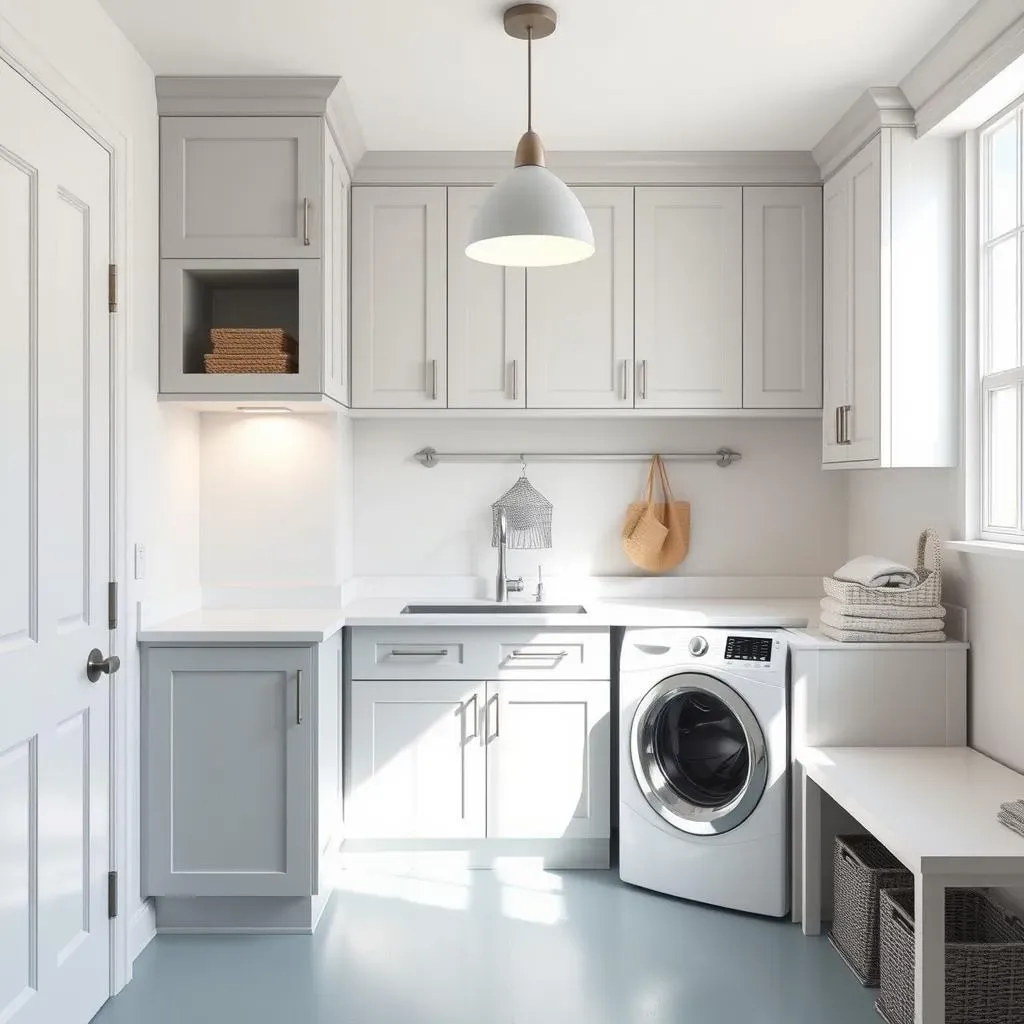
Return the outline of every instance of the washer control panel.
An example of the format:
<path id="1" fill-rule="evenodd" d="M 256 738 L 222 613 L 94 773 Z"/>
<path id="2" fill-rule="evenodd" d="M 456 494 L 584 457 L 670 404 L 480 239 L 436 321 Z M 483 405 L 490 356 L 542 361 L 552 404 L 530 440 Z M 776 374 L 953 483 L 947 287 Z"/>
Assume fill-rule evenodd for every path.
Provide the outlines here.
<path id="1" fill-rule="evenodd" d="M 707 639 L 700 635 L 695 635 L 690 640 L 688 644 L 688 649 L 690 654 L 695 657 L 702 657 L 707 653 L 709 646 Z"/>
<path id="2" fill-rule="evenodd" d="M 759 664 L 770 663 L 772 658 L 773 640 L 768 637 L 729 635 L 726 640 L 724 660 Z"/>

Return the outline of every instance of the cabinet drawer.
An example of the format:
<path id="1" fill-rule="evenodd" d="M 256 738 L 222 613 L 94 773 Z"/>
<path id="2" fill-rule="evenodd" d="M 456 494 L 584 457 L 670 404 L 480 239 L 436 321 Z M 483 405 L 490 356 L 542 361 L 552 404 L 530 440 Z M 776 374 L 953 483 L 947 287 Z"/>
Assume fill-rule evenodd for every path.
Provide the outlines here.
<path id="1" fill-rule="evenodd" d="M 434 627 L 424 628 L 353 629 L 351 641 L 351 678 L 359 680 L 386 679 L 543 679 L 550 678 L 603 680 L 610 676 L 610 651 L 609 632 L 605 629 L 546 631 L 524 628 L 460 627 L 456 631 Z"/>

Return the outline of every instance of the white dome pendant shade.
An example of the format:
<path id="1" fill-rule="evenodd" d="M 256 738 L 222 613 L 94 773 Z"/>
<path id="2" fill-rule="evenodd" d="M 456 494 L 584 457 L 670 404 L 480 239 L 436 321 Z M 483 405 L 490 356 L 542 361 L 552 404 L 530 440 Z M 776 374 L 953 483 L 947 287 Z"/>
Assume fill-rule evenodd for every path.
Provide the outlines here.
<path id="1" fill-rule="evenodd" d="M 465 250 L 467 257 L 488 264 L 519 267 L 542 267 L 569 264 L 588 258 L 596 251 L 592 227 L 579 199 L 560 179 L 546 168 L 544 150 L 540 138 L 532 129 L 532 39 L 552 34 L 556 23 L 556 12 L 539 4 L 520 4 L 506 10 L 504 19 L 506 32 L 513 37 L 528 39 L 528 131 L 519 139 L 513 172 L 493 187 L 474 219 Z"/>

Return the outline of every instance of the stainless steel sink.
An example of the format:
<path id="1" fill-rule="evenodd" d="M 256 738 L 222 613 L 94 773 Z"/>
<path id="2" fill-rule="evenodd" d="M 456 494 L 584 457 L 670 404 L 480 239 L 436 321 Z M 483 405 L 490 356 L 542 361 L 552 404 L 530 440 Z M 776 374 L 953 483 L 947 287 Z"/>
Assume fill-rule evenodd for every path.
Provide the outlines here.
<path id="1" fill-rule="evenodd" d="M 522 603 L 510 604 L 495 604 L 480 603 L 478 604 L 411 604 L 404 607 L 401 614 L 406 615 L 472 615 L 483 614 L 530 615 L 585 614 L 587 609 L 581 605 L 529 604 Z"/>

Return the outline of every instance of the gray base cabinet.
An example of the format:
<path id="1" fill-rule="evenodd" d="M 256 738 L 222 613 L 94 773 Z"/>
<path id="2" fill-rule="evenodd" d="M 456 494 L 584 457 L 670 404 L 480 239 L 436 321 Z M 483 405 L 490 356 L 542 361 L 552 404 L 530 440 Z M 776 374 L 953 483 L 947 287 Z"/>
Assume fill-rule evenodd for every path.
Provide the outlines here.
<path id="1" fill-rule="evenodd" d="M 143 893 L 155 897 L 312 897 L 319 889 L 319 860 L 328 852 L 340 795 L 340 634 L 317 646 L 149 646 L 143 651 L 142 734 Z M 230 909 L 230 900 L 220 900 L 220 906 Z"/>

